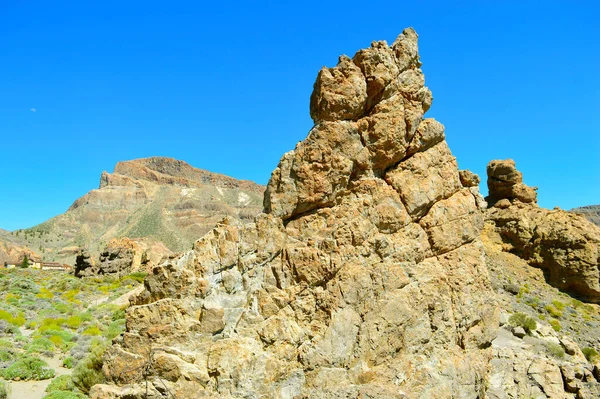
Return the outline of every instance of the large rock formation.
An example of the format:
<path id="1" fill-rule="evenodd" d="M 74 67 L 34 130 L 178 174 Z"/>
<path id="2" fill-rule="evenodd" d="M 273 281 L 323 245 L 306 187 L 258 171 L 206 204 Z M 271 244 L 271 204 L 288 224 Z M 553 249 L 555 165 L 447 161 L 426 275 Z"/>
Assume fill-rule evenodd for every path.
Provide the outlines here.
<path id="1" fill-rule="evenodd" d="M 490 188 L 490 197 L 494 198 L 496 204 L 487 211 L 487 219 L 494 223 L 495 228 L 507 245 L 506 250 L 515 253 L 532 265 L 545 269 L 548 283 L 562 290 L 573 293 L 588 301 L 600 302 L 600 228 L 581 216 L 558 209 L 550 210 L 539 208 L 534 201 L 526 201 L 532 197 L 525 195 L 525 200 L 514 192 L 531 193 L 535 191 L 521 183 L 517 189 L 494 191 Z M 496 173 L 500 168 L 513 170 L 509 174 L 522 176 L 516 169 L 513 160 L 493 161 L 488 166 L 488 173 Z M 488 182 L 497 180 L 495 176 L 488 176 Z"/>
<path id="2" fill-rule="evenodd" d="M 112 239 L 100 253 L 96 259 L 86 251 L 81 251 L 76 258 L 74 269 L 74 275 L 78 277 L 86 277 L 104 275 L 111 275 L 122 276 L 136 271 L 149 272 L 163 257 L 172 253 L 161 243 L 149 243 L 144 240 L 133 240 L 125 238 Z"/>
<path id="3" fill-rule="evenodd" d="M 264 186 L 195 168 L 182 161 L 161 157 L 154 157 L 116 163 L 114 173 L 102 172 L 99 189 L 93 190 L 75 201 L 67 212 L 30 229 L 21 231 L 19 235 L 9 236 L 20 244 L 43 252 L 44 259 L 73 263 L 80 248 L 84 248 L 95 259 L 113 238 L 125 237 L 139 241 L 144 238 L 149 244 L 162 243 L 172 251 L 178 252 L 190 249 L 197 238 L 213 228 L 225 215 L 249 221 L 261 211 Z"/>
<path id="4" fill-rule="evenodd" d="M 228 217 L 196 243 L 193 249 L 156 267 L 145 282 L 145 289 L 127 311 L 127 331 L 105 355 L 104 372 L 111 385 L 96 385 L 91 392 L 91 398 L 412 398 L 479 398 L 485 393 L 492 343 L 498 324 L 497 314 L 479 235 L 484 221 L 474 183 L 465 173 L 463 187 L 456 162 L 445 141 L 443 125 L 432 119 L 422 119 L 433 99 L 421 73 L 416 32 L 407 28 L 391 46 L 377 41 L 351 58 L 342 55 L 337 66 L 320 70 L 311 99 L 311 113 L 316 125 L 296 149 L 284 155 L 272 175 L 264 199 L 265 212 L 247 225 Z"/>

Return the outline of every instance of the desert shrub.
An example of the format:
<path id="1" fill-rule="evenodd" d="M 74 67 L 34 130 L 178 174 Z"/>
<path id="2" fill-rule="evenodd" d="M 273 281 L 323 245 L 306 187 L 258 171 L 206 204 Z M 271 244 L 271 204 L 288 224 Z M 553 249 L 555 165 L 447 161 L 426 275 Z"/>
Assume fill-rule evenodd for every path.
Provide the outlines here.
<path id="1" fill-rule="evenodd" d="M 73 382 L 78 389 L 87 394 L 92 386 L 96 384 L 102 383 L 104 379 L 102 371 L 102 356 L 107 346 L 99 344 L 92 347 L 89 354 L 85 359 L 78 363 L 73 372 L 72 376 Z"/>
<path id="2" fill-rule="evenodd" d="M 82 322 L 88 322 L 92 321 L 93 317 L 92 313 L 88 311 L 87 311 L 80 314 L 79 317 L 81 317 Z"/>
<path id="3" fill-rule="evenodd" d="M 78 329 L 81 325 L 83 321 L 80 315 L 73 315 L 68 318 L 64 324 L 68 327 L 74 330 Z"/>
<path id="4" fill-rule="evenodd" d="M 551 342 L 546 342 L 546 347 L 548 354 L 558 359 L 560 359 L 564 358 L 565 352 L 564 348 L 559 344 Z"/>
<path id="5" fill-rule="evenodd" d="M 549 319 L 549 323 L 553 329 L 557 332 L 561 331 L 562 325 L 561 327 L 561 323 L 557 320 L 555 319 L 551 319 L 550 321 Z"/>
<path id="6" fill-rule="evenodd" d="M 0 399 L 6 399 L 8 398 L 9 390 L 8 386 L 4 381 L 0 381 Z"/>
<path id="7" fill-rule="evenodd" d="M 53 391 L 44 396 L 42 399 L 83 399 L 87 397 L 83 395 L 82 394 L 70 391 L 56 390 L 58 391 Z"/>
<path id="8" fill-rule="evenodd" d="M 583 349 L 582 347 L 582 352 L 588 361 L 592 362 L 598 358 L 599 356 L 598 352 L 593 348 L 589 347 L 584 347 Z"/>
<path id="9" fill-rule="evenodd" d="M 55 391 L 74 391 L 76 388 L 74 384 L 70 375 L 62 375 L 54 378 L 46 388 L 45 391 L 49 393 Z"/>
<path id="10" fill-rule="evenodd" d="M 23 314 L 21 313 L 15 316 L 14 316 L 6 310 L 0 309 L 0 320 L 3 320 L 10 324 L 17 326 L 21 326 L 25 324 L 26 320 Z"/>
<path id="11" fill-rule="evenodd" d="M 50 340 L 46 338 L 37 338 L 28 344 L 23 348 L 29 352 L 38 353 L 42 353 L 55 350 L 55 344 Z"/>
<path id="12" fill-rule="evenodd" d="M 551 304 L 545 306 L 545 310 L 553 317 L 558 318 L 562 317 L 562 311 L 557 308 L 553 305 L 549 305 Z"/>
<path id="13" fill-rule="evenodd" d="M 29 356 L 25 356 L 17 360 L 10 366 L 2 371 L 3 378 L 9 380 L 13 380 L 18 377 L 22 380 L 31 380 L 29 379 L 42 380 L 52 378 L 55 376 L 55 371 L 48 367 L 47 363 L 42 360 L 41 359 Z"/>
<path id="14" fill-rule="evenodd" d="M 509 323 L 513 326 L 518 327 L 516 326 L 522 327 L 529 335 L 533 331 L 537 329 L 537 325 L 536 321 L 532 318 L 523 313 L 517 312 L 510 316 Z"/>
<path id="15" fill-rule="evenodd" d="M 62 363 L 63 367 L 68 368 L 66 369 L 70 369 L 73 367 L 74 361 L 73 357 L 69 356 L 65 358 L 64 358 Z"/>
<path id="16" fill-rule="evenodd" d="M 125 277 L 131 279 L 140 283 L 143 283 L 144 280 L 147 275 L 147 273 L 143 272 L 133 272 L 135 273 L 131 273 Z"/>
<path id="17" fill-rule="evenodd" d="M 43 287 L 39 290 L 41 291 L 37 294 L 36 295 L 37 298 L 46 299 L 51 299 L 55 296 L 54 295 L 51 291 L 46 288 Z"/>
<path id="18" fill-rule="evenodd" d="M 96 336 L 101 335 L 101 331 L 98 326 L 94 325 L 93 326 L 89 326 L 81 333 L 84 335 L 92 336 Z"/>
<path id="19" fill-rule="evenodd" d="M 553 306 L 558 310 L 562 312 L 565 309 L 566 305 L 562 302 L 557 300 L 553 300 L 552 303 Z"/>
<path id="20" fill-rule="evenodd" d="M 9 348 L 13 346 L 13 345 L 9 340 L 5 339 L 0 339 L 0 348 Z"/>
<path id="21" fill-rule="evenodd" d="M 12 352 L 8 350 L 2 349 L 0 349 L 0 363 L 12 362 L 14 359 L 15 358 Z"/>
<path id="22" fill-rule="evenodd" d="M 118 336 L 123 332 L 125 331 L 125 320 L 123 319 L 118 319 L 120 320 L 113 321 L 108 327 L 104 333 L 104 335 L 108 340 L 112 340 L 114 338 Z"/>

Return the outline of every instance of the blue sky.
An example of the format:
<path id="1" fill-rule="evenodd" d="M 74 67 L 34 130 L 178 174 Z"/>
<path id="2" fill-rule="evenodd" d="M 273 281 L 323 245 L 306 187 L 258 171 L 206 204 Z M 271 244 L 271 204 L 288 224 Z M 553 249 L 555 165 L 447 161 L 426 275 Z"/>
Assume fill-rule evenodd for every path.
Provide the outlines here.
<path id="1" fill-rule="evenodd" d="M 445 124 L 447 138 L 460 167 L 470 169 L 484 177 L 486 165 L 490 159 L 514 158 L 527 183 L 538 187 L 541 206 L 566 208 L 600 202 L 600 25 L 597 20 L 600 8 L 595 1 L 489 1 L 285 2 L 109 1 L 96 2 L 13 0 L 0 3 L 0 229 L 27 228 L 65 211 L 76 198 L 97 187 L 102 170 L 111 171 L 117 161 L 158 155 L 183 159 L 194 166 L 265 184 L 282 154 L 295 146 L 313 126 L 308 112 L 310 92 L 319 68 L 334 65 L 341 53 L 352 55 L 375 40 L 392 41 L 406 27 L 413 26 L 420 35 L 420 51 L 427 84 L 434 94 L 434 103 L 428 114 Z"/>

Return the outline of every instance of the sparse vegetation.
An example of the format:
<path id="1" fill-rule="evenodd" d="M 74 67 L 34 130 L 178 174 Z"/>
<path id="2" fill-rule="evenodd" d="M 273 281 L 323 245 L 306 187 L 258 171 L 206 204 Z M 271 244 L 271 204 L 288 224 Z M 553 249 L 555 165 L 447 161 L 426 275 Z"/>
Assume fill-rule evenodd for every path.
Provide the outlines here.
<path id="1" fill-rule="evenodd" d="M 559 359 L 563 359 L 565 354 L 565 351 L 563 347 L 559 344 L 551 342 L 547 342 L 546 344 L 546 348 L 549 355 L 555 358 Z"/>
<path id="2" fill-rule="evenodd" d="M 533 331 L 537 329 L 537 325 L 536 320 L 532 318 L 521 312 L 517 312 L 510 316 L 509 321 L 510 325 L 517 327 L 517 326 L 522 327 L 529 335 Z"/>
<path id="3" fill-rule="evenodd" d="M 554 331 L 558 332 L 561 331 L 562 327 L 560 321 L 559 321 L 555 319 L 551 319 L 550 318 L 549 323 L 554 330 Z"/>
<path id="4" fill-rule="evenodd" d="M 588 361 L 593 362 L 598 359 L 600 358 L 598 353 L 594 348 L 588 347 L 584 347 L 583 349 L 582 347 L 582 352 Z"/>
<path id="5" fill-rule="evenodd" d="M 62 273 L 48 273 L 40 270 L 18 269 L 0 270 L 0 377 L 10 380 L 47 379 L 54 377 L 54 372 L 43 359 L 58 354 L 65 357 L 63 361 L 64 367 L 73 369 L 72 381 L 64 377 L 57 378 L 50 386 L 55 387 L 45 398 L 56 399 L 86 398 L 84 394 L 94 384 L 102 381 L 102 354 L 112 339 L 125 330 L 125 310 L 109 302 L 112 298 L 116 298 L 143 281 L 145 274 L 137 273 L 120 278 L 105 276 L 95 278 L 81 279 Z M 106 303 L 95 305 L 100 299 L 108 299 Z M 21 329 L 31 330 L 28 334 L 22 334 Z"/>

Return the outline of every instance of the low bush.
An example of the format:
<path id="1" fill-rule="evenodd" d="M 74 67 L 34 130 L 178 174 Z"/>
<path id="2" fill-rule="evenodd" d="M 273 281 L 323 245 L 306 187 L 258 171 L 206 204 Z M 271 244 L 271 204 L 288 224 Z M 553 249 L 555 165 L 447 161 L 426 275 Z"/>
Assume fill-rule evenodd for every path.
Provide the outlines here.
<path id="1" fill-rule="evenodd" d="M 73 367 L 74 361 L 73 357 L 69 356 L 65 358 L 64 358 L 62 363 L 63 367 L 68 368 L 66 369 L 70 369 Z"/>
<path id="2" fill-rule="evenodd" d="M 30 343 L 25 345 L 24 349 L 29 352 L 38 353 L 42 353 L 55 350 L 55 345 L 52 341 L 47 338 L 36 338 Z"/>
<path id="3" fill-rule="evenodd" d="M 15 362 L 9 367 L 1 371 L 3 379 L 12 380 L 18 378 L 22 380 L 42 380 L 52 378 L 55 376 L 55 371 L 48 366 L 48 364 L 41 359 L 29 356 L 25 356 Z"/>
<path id="4" fill-rule="evenodd" d="M 4 381 L 0 381 L 0 399 L 6 399 L 8 398 L 9 390 L 8 386 Z"/>
<path id="5" fill-rule="evenodd" d="M 106 348 L 106 345 L 96 345 L 91 348 L 90 354 L 87 357 L 77 364 L 72 374 L 73 382 L 77 388 L 87 395 L 91 387 L 96 384 L 104 382 L 104 377 L 102 371 L 102 356 Z"/>
<path id="6" fill-rule="evenodd" d="M 43 397 L 42 399 L 85 399 L 86 397 L 85 395 L 78 393 L 70 391 L 66 391 L 58 390 L 60 391 L 55 391 L 51 392 Z"/>
<path id="7" fill-rule="evenodd" d="M 565 352 L 564 348 L 559 344 L 551 342 L 547 342 L 546 345 L 547 352 L 552 356 L 558 359 L 562 359 L 564 358 Z"/>
<path id="8" fill-rule="evenodd" d="M 588 347 L 584 347 L 583 349 L 582 347 L 582 352 L 588 361 L 592 362 L 599 358 L 599 354 L 598 353 L 594 348 Z"/>
<path id="9" fill-rule="evenodd" d="M 49 393 L 55 391 L 74 391 L 76 388 L 74 384 L 70 375 L 63 375 L 57 377 L 53 379 L 47 387 L 45 391 Z"/>
<path id="10" fill-rule="evenodd" d="M 555 331 L 557 332 L 561 331 L 562 327 L 560 322 L 559 321 L 555 319 L 551 319 L 550 321 L 549 319 L 549 323 L 554 330 Z"/>
<path id="11" fill-rule="evenodd" d="M 558 318 L 562 317 L 563 313 L 563 312 L 554 306 L 555 305 L 549 305 L 551 304 L 545 306 L 545 310 L 553 317 Z"/>
<path id="12" fill-rule="evenodd" d="M 533 331 L 537 329 L 537 325 L 536 320 L 532 318 L 523 313 L 517 312 L 510 316 L 509 323 L 513 326 L 518 327 L 522 327 L 529 335 Z"/>

